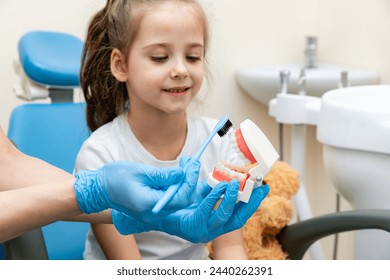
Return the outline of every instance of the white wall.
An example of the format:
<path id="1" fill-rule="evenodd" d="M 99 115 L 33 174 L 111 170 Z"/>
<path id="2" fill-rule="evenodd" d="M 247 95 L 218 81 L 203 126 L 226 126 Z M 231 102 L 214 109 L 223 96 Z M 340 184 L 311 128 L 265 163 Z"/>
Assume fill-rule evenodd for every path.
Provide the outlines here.
<path id="1" fill-rule="evenodd" d="M 247 118 L 251 119 L 259 125 L 277 147 L 277 126 L 273 119 L 268 116 L 267 108 L 257 103 L 250 97 L 239 89 L 234 78 L 234 72 L 237 67 L 282 63 L 303 63 L 304 38 L 308 35 L 316 35 L 319 41 L 319 62 L 335 63 L 376 70 L 380 74 L 382 83 L 390 83 L 390 36 L 388 30 L 390 23 L 390 0 L 253 0 L 203 0 L 209 14 L 212 27 L 212 39 L 209 59 L 215 82 L 212 91 L 203 110 L 204 114 L 217 117 L 227 113 L 235 125 Z M 13 108 L 22 102 L 12 95 L 12 87 L 18 80 L 12 69 L 12 60 L 17 57 L 16 51 L 18 40 L 23 33 L 29 30 L 39 29 L 65 31 L 83 38 L 88 19 L 106 1 L 82 0 L 55 1 L 45 0 L 26 1 L 18 0 L 0 0 L 0 31 L 1 37 L 0 68 L 0 124 L 4 130 L 8 129 L 9 116 Z M 305 180 L 314 214 L 318 215 L 335 211 L 335 193 L 324 171 L 322 163 L 322 147 L 315 139 L 315 127 L 309 127 L 307 139 L 307 169 L 305 173 Z M 351 238 L 342 236 L 342 247 L 340 258 L 350 258 Z M 332 239 L 327 239 L 323 244 L 326 254 L 330 258 Z M 289 136 L 289 127 L 286 131 L 286 140 Z M 343 208 L 349 208 L 344 201 Z"/>

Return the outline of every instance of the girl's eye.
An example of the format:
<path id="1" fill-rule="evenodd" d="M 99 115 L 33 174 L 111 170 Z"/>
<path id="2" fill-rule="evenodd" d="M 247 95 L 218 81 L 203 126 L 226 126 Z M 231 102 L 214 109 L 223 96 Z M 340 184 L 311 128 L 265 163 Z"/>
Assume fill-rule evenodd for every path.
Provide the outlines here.
<path id="1" fill-rule="evenodd" d="M 152 61 L 157 62 L 163 62 L 167 60 L 168 58 L 168 56 L 152 56 L 151 59 Z"/>
<path id="2" fill-rule="evenodd" d="M 197 56 L 187 56 L 186 59 L 191 62 L 201 61 L 201 57 Z"/>

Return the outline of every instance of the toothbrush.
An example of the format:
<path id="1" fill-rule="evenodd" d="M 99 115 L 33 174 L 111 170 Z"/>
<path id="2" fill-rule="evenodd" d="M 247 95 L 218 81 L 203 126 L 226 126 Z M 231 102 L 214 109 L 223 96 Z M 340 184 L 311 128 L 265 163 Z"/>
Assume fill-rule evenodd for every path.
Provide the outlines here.
<path id="1" fill-rule="evenodd" d="M 226 115 L 220 119 L 220 120 L 216 125 L 213 130 L 208 137 L 202 144 L 196 153 L 194 154 L 193 158 L 199 160 L 204 151 L 205 150 L 212 139 L 217 133 L 221 137 L 225 136 L 232 127 L 232 124 Z M 177 191 L 181 185 L 182 181 L 181 182 L 168 188 L 164 195 L 156 204 L 152 210 L 153 213 L 158 213 L 169 201 Z M 187 164 L 184 168 L 184 174 L 186 171 Z"/>

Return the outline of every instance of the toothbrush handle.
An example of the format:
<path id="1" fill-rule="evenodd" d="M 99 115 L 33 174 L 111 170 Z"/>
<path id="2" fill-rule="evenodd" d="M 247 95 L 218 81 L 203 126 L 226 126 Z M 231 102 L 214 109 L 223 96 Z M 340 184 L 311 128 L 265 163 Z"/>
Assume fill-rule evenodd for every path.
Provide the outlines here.
<path id="1" fill-rule="evenodd" d="M 179 188 L 182 182 L 182 180 L 180 183 L 170 186 L 166 191 L 163 196 L 156 204 L 152 210 L 152 212 L 156 214 L 157 213 L 165 206 L 177 191 Z"/>
<path id="2" fill-rule="evenodd" d="M 226 123 L 228 121 L 228 117 L 224 115 L 216 125 L 213 130 L 207 138 L 202 144 L 198 150 L 194 155 L 193 158 L 197 159 L 199 160 L 204 151 L 215 135 Z M 166 191 L 163 196 L 156 204 L 152 210 L 153 213 L 158 213 L 169 201 L 177 191 L 181 185 L 182 181 L 180 183 L 169 187 Z M 185 173 L 187 165 L 184 168 L 184 173 Z"/>

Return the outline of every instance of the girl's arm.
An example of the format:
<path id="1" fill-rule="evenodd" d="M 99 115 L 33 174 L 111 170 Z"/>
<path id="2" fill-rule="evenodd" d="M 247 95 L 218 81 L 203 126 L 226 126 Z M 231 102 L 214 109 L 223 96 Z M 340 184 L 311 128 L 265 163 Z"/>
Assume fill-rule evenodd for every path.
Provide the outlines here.
<path id="1" fill-rule="evenodd" d="M 102 224 L 91 224 L 94 234 L 107 259 L 114 260 L 141 260 L 141 255 L 138 249 L 135 239 L 133 235 L 128 235 L 126 236 L 119 234 L 114 225 Z"/>
<path id="2" fill-rule="evenodd" d="M 224 234 L 218 237 L 212 241 L 212 245 L 213 257 L 214 260 L 247 260 L 248 258 L 245 250 L 242 229 L 237 229 L 237 230 Z M 214 208 L 215 210 L 219 206 L 220 200 Z"/>
<path id="3" fill-rule="evenodd" d="M 213 259 L 218 260 L 244 260 L 248 259 L 244 246 L 242 230 L 240 229 L 222 235 L 214 240 L 213 240 L 212 244 L 213 248 Z"/>

